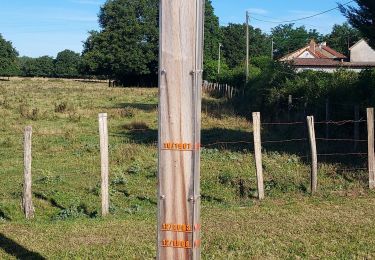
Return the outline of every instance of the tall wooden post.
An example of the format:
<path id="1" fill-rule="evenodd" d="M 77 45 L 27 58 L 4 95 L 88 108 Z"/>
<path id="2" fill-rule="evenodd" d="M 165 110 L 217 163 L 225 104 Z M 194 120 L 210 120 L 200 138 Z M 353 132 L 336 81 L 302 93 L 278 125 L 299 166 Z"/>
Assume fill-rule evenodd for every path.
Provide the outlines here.
<path id="1" fill-rule="evenodd" d="M 177 259 L 181 260 L 190 259 L 200 259 L 201 244 L 200 235 L 201 228 L 200 215 L 200 152 L 201 88 L 203 60 L 203 22 L 204 0 L 160 0 L 160 50 L 159 101 L 159 156 L 158 179 L 158 235 L 157 244 L 158 248 L 157 259 L 162 260 Z"/>
<path id="2" fill-rule="evenodd" d="M 374 143 L 374 108 L 367 108 L 367 119 L 368 139 L 368 158 L 369 182 L 369 186 L 370 190 L 375 188 L 375 164 Z"/>
<path id="3" fill-rule="evenodd" d="M 316 193 L 317 189 L 317 162 L 317 152 L 316 141 L 314 123 L 314 117 L 312 116 L 308 116 L 307 119 L 310 146 L 311 154 L 311 192 L 312 194 Z"/>
<path id="4" fill-rule="evenodd" d="M 24 177 L 23 194 L 22 205 L 25 216 L 28 220 L 34 218 L 34 209 L 32 201 L 32 177 L 31 173 L 32 159 L 32 128 L 33 127 L 29 126 L 25 128 L 24 137 Z"/>
<path id="5" fill-rule="evenodd" d="M 259 200 L 263 200 L 265 196 L 264 193 L 264 186 L 263 173 L 261 143 L 261 126 L 260 113 L 255 111 L 252 115 L 253 119 L 253 128 L 254 144 L 254 148 L 256 167 L 257 180 L 258 194 L 258 198 Z"/>
<path id="6" fill-rule="evenodd" d="M 109 214 L 109 172 L 108 137 L 107 114 L 108 113 L 103 113 L 99 114 L 99 123 L 100 145 L 101 167 L 101 188 L 102 208 L 102 216 L 105 216 Z"/>

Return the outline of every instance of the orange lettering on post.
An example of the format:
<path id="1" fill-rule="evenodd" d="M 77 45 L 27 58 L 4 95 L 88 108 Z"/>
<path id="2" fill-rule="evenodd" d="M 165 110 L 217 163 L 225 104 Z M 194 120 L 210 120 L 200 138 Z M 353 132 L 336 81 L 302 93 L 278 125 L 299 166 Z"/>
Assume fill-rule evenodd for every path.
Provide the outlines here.
<path id="1" fill-rule="evenodd" d="M 164 223 L 162 226 L 161 231 L 169 232 L 167 231 L 174 232 L 178 232 L 191 233 L 192 231 L 191 225 L 183 224 L 169 224 Z"/>
<path id="2" fill-rule="evenodd" d="M 163 240 L 162 243 L 162 247 L 180 248 L 183 249 L 191 249 L 191 246 L 189 241 L 179 240 Z"/>
<path id="3" fill-rule="evenodd" d="M 163 144 L 163 150 L 167 150 L 184 151 L 189 151 L 200 150 L 201 146 L 200 144 L 196 144 L 180 142 L 166 142 L 164 143 Z"/>

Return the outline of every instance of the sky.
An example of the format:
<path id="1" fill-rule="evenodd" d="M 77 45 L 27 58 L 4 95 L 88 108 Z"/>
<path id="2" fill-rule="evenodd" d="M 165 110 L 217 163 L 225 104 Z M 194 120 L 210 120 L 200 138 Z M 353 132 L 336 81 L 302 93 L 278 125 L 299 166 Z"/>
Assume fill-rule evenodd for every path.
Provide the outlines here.
<path id="1" fill-rule="evenodd" d="M 55 57 L 58 52 L 66 49 L 70 49 L 77 52 L 81 52 L 83 43 L 87 37 L 90 30 L 99 30 L 97 19 L 100 7 L 106 0 L 2 0 L 0 11 L 0 32 L 6 40 L 11 41 L 21 56 L 37 57 L 47 55 Z M 212 0 L 216 15 L 219 16 L 221 26 L 230 23 L 244 23 L 246 10 L 250 11 L 250 22 L 252 26 L 262 29 L 266 33 L 270 32 L 271 28 L 277 26 L 277 22 L 305 17 L 336 7 L 338 2 L 345 3 L 350 0 L 316 0 L 312 1 L 292 0 Z M 316 17 L 296 23 L 297 26 L 305 25 L 307 29 L 316 29 L 321 33 L 325 34 L 330 32 L 334 24 L 342 24 L 346 19 L 336 10 Z M 257 19 L 275 22 L 274 23 L 257 21 Z"/>

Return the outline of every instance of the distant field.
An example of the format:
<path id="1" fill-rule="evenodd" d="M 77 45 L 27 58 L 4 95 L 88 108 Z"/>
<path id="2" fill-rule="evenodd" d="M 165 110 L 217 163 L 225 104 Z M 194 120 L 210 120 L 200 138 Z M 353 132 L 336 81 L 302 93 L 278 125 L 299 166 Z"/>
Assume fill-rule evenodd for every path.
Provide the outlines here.
<path id="1" fill-rule="evenodd" d="M 34 258 L 65 259 L 153 259 L 156 254 L 156 237 L 157 105 L 157 89 L 125 88 L 108 88 L 107 83 L 52 79 L 19 79 L 0 82 L 0 259 Z M 339 173 L 340 164 L 319 164 L 319 193 L 312 198 L 309 194 L 309 176 L 310 166 L 298 156 L 279 149 L 266 149 L 264 160 L 266 200 L 260 203 L 256 199 L 256 183 L 255 166 L 251 147 L 244 144 L 213 144 L 219 142 L 251 141 L 251 124 L 244 118 L 236 116 L 223 100 L 206 97 L 203 102 L 202 128 L 202 144 L 207 147 L 202 150 L 202 179 L 203 259 L 214 259 L 335 258 L 346 259 L 375 257 L 375 193 L 367 191 L 366 172 L 351 172 Z M 101 111 L 109 114 L 110 149 L 111 215 L 103 220 L 100 216 L 100 173 L 98 127 L 97 116 Z M 28 222 L 24 220 L 20 205 L 22 188 L 23 158 L 22 144 L 23 130 L 26 125 L 33 125 L 33 188 L 36 219 Z"/>

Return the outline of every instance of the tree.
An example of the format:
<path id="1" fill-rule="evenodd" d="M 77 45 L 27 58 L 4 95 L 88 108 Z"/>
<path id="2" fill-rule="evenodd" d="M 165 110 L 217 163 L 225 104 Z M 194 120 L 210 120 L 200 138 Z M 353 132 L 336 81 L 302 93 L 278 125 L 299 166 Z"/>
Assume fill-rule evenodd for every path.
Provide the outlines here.
<path id="1" fill-rule="evenodd" d="M 223 37 L 222 41 L 223 47 L 223 55 L 229 67 L 233 68 L 244 64 L 246 57 L 246 24 L 234 24 L 230 23 L 229 25 L 221 28 Z M 263 34 L 261 30 L 257 28 L 255 29 L 251 25 L 249 29 L 250 43 L 249 49 L 250 57 L 254 57 L 266 55 L 270 55 L 271 51 L 271 42 L 267 35 Z"/>
<path id="2" fill-rule="evenodd" d="M 328 45 L 331 47 L 335 50 L 348 56 L 349 54 L 349 48 L 361 38 L 360 33 L 358 30 L 350 26 L 349 23 L 345 23 L 341 25 L 334 24 L 333 28 L 331 33 L 325 37 L 325 41 L 327 41 Z"/>
<path id="3" fill-rule="evenodd" d="M 96 75 L 103 75 L 117 80 L 124 84 L 153 84 L 157 81 L 158 61 L 158 0 L 108 0 L 101 8 L 99 15 L 100 32 L 92 31 L 84 44 L 83 59 L 83 67 L 88 73 L 92 73 Z"/>
<path id="4" fill-rule="evenodd" d="M 21 71 L 23 76 L 32 77 L 53 77 L 54 75 L 54 61 L 53 57 L 47 56 L 43 56 L 38 58 L 24 57 L 19 58 L 19 62 L 21 66 Z"/>
<path id="5" fill-rule="evenodd" d="M 280 25 L 272 29 L 271 30 L 271 36 L 274 41 L 275 52 L 274 50 L 275 58 L 279 58 L 291 52 L 301 48 L 308 44 L 311 39 L 315 39 L 317 41 L 321 41 L 324 37 L 314 29 L 314 30 L 307 31 L 304 25 L 296 28 L 294 28 L 294 24 L 286 24 L 284 25 Z"/>
<path id="6" fill-rule="evenodd" d="M 157 81 L 158 61 L 158 40 L 159 36 L 158 21 L 158 0 L 142 0 L 138 1 L 130 0 L 108 0 L 101 9 L 99 16 L 100 31 L 91 31 L 87 40 L 85 41 L 84 46 L 82 65 L 82 72 L 93 75 L 102 76 L 118 80 L 127 85 L 134 84 L 138 84 L 155 85 Z M 219 20 L 215 13 L 210 0 L 206 0 L 205 13 L 205 32 L 204 59 L 205 65 L 209 62 L 216 60 L 220 36 Z"/>
<path id="7" fill-rule="evenodd" d="M 81 58 L 80 54 L 70 50 L 65 50 L 58 53 L 56 58 L 55 61 L 55 75 L 58 77 L 70 78 L 79 76 L 79 67 L 81 62 Z"/>
<path id="8" fill-rule="evenodd" d="M 204 32 L 205 36 L 204 43 L 204 60 L 207 61 L 217 60 L 218 58 L 218 52 L 219 44 L 221 40 L 221 34 L 219 22 L 219 18 L 215 15 L 211 0 L 205 0 L 205 17 Z"/>
<path id="9" fill-rule="evenodd" d="M 219 22 L 219 18 L 215 15 L 211 0 L 205 0 L 205 13 L 204 36 L 204 75 L 203 75 L 205 79 L 213 79 L 217 78 L 217 69 L 215 70 L 213 65 L 216 63 L 216 68 L 217 68 L 219 48 L 219 44 L 221 43 L 221 32 Z M 224 61 L 222 64 L 224 65 Z"/>
<path id="10" fill-rule="evenodd" d="M 375 50 L 375 4 L 374 0 L 355 0 L 359 8 L 353 7 L 345 7 L 340 4 L 339 6 L 341 11 L 347 18 L 350 24 L 355 28 L 361 32 L 363 36 L 367 39 L 369 45 Z"/>
<path id="11" fill-rule="evenodd" d="M 18 57 L 18 53 L 10 41 L 6 41 L 0 33 L 0 76 L 11 76 L 18 75 L 19 71 L 19 67 L 17 57 Z"/>

